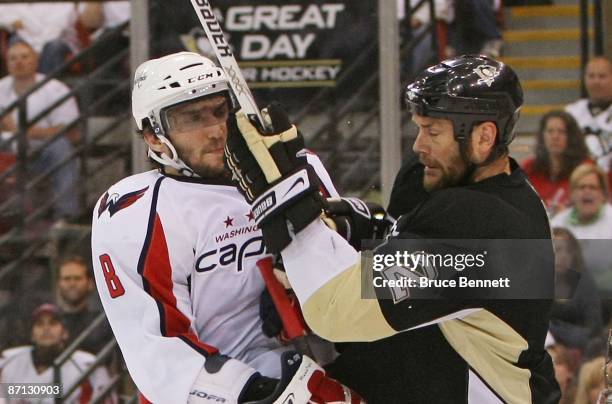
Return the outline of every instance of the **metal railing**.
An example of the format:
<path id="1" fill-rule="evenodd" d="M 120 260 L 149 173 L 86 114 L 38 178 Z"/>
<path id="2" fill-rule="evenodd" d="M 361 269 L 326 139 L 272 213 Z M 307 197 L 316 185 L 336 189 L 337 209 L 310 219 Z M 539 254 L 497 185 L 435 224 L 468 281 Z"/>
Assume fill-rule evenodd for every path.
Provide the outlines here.
<path id="1" fill-rule="evenodd" d="M 53 364 L 53 383 L 58 384 L 62 387 L 62 393 L 61 397 L 56 397 L 54 401 L 58 404 L 69 398 L 94 371 L 101 366 L 116 351 L 117 343 L 115 337 L 108 341 L 96 356 L 94 360 L 88 368 L 83 370 L 79 377 L 73 381 L 71 385 L 65 386 L 62 380 L 62 374 L 61 370 L 65 363 L 69 361 L 87 337 L 95 331 L 106 319 L 105 313 L 100 313 L 93 322 L 89 324 L 77 338 L 64 350 L 60 356 L 56 358 Z M 112 377 L 107 386 L 94 397 L 92 402 L 99 402 L 109 395 L 117 385 L 121 378 L 121 374 L 117 374 Z"/>
<path id="2" fill-rule="evenodd" d="M 86 199 L 99 168 L 110 161 L 123 160 L 127 162 L 129 158 L 130 144 L 127 135 L 124 142 L 112 145 L 106 158 L 100 163 L 93 161 L 89 157 L 104 144 L 118 127 L 129 119 L 129 111 L 127 110 L 108 119 L 108 123 L 94 134 L 89 133 L 88 123 L 91 118 L 99 114 L 101 108 L 107 106 L 124 93 L 129 93 L 130 80 L 127 76 L 121 80 L 111 80 L 108 90 L 91 102 L 83 103 L 78 116 L 66 124 L 54 135 L 42 141 L 40 145 L 34 149 L 29 146 L 28 129 L 34 126 L 68 100 L 72 98 L 84 98 L 94 86 L 109 85 L 109 81 L 104 78 L 110 70 L 122 65 L 129 55 L 129 46 L 119 50 L 115 55 L 101 63 L 87 75 L 77 76 L 73 88 L 42 111 L 29 119 L 28 114 L 28 99 L 53 80 L 59 78 L 77 64 L 84 65 L 103 47 L 123 34 L 129 23 L 126 22 L 103 35 L 89 47 L 70 59 L 28 90 L 0 113 L 0 119 L 17 109 L 17 130 L 11 137 L 0 141 L 0 150 L 16 150 L 16 163 L 0 173 L 0 183 L 5 183 L 10 180 L 14 180 L 14 192 L 10 195 L 5 195 L 0 205 L 0 220 L 10 221 L 12 227 L 4 234 L 0 235 L 0 258 L 3 264 L 0 268 L 0 281 L 34 256 L 43 248 L 47 241 L 47 235 L 37 230 L 36 226 L 41 224 L 51 212 L 55 203 L 63 196 L 55 192 L 51 192 L 49 197 L 36 206 L 28 207 L 28 198 L 33 192 L 44 188 L 52 176 L 67 165 L 75 161 L 81 161 L 81 166 L 78 196 L 81 213 L 90 210 Z M 32 176 L 29 167 L 49 147 L 75 130 L 81 131 L 82 141 L 73 145 L 71 150 L 59 160 Z"/>

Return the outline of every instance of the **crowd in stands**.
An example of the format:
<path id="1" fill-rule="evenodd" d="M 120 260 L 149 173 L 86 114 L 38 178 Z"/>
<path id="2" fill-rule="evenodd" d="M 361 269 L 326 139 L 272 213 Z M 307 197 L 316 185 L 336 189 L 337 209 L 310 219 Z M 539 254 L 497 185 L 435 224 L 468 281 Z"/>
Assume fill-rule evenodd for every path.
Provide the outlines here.
<path id="1" fill-rule="evenodd" d="M 562 403 L 594 403 L 604 386 L 603 367 L 612 312 L 612 202 L 612 62 L 604 57 L 593 57 L 586 67 L 584 80 L 588 96 L 560 109 L 542 115 L 532 156 L 523 162 L 523 167 L 550 214 L 555 244 L 556 294 L 547 346 L 554 360 L 555 373 L 563 393 Z M 29 381 L 46 382 L 52 380 L 52 362 L 101 312 L 93 284 L 89 257 L 65 256 L 56 267 L 55 295 L 41 287 L 49 275 L 33 268 L 29 276 L 0 285 L 0 378 L 1 382 L 24 381 L 24 375 L 36 375 Z M 0 4 L 0 28 L 6 33 L 1 38 L 6 76 L 0 79 L 0 127 L 2 141 L 14 138 L 19 118 L 14 102 L 80 50 L 129 18 L 129 1 L 116 1 L 106 3 L 82 2 Z M 48 174 L 54 190 L 52 219 L 70 221 L 83 214 L 78 198 L 79 163 L 69 158 L 83 139 L 77 125 L 70 125 L 79 116 L 79 104 L 66 84 L 54 78 L 28 97 L 27 120 L 33 120 L 43 111 L 61 100 L 60 105 L 31 125 L 27 132 L 28 142 L 34 153 L 27 169 L 34 175 Z M 480 52 L 499 57 L 502 44 L 498 14 L 500 3 L 488 0 L 463 0 L 454 8 L 450 0 L 436 0 L 436 21 L 446 24 L 450 41 L 443 46 L 442 57 L 469 52 Z M 86 338 L 61 370 L 66 381 L 75 379 L 74 366 L 87 366 L 113 336 L 110 327 L 104 322 Z M 108 368 L 101 367 L 74 393 L 76 397 L 90 396 L 105 385 L 118 366 L 107 362 Z M 409 24 L 413 36 L 420 35 L 432 18 L 424 8 L 410 17 Z M 439 56 L 426 54 L 431 50 L 430 42 L 424 41 L 413 50 L 409 70 L 420 70 L 417 61 Z M 97 62 L 106 60 L 116 50 L 111 46 L 96 54 Z M 405 18 L 405 1 L 398 2 L 399 18 Z M 23 321 L 12 322 L 15 316 L 7 312 L 16 308 Z M 0 152 L 16 153 L 17 141 L 13 140 L 9 148 Z M 18 296 L 17 290 L 38 290 L 26 296 Z M 36 204 L 48 199 L 48 195 L 31 203 Z"/>
<path id="2" fill-rule="evenodd" d="M 80 109 L 106 89 L 89 96 L 71 90 L 82 80 L 87 80 L 87 71 L 68 70 L 77 79 L 69 82 L 49 77 L 75 55 L 114 28 L 129 19 L 129 1 L 99 3 L 66 1 L 50 3 L 4 3 L 0 5 L 0 57 L 3 75 L 0 79 L 0 125 L 3 161 L 13 165 L 21 144 L 17 137 L 20 120 L 20 104 L 26 108 L 27 175 L 29 179 L 44 177 L 45 188 L 31 190 L 21 206 L 31 211 L 48 203 L 49 208 L 46 218 L 51 224 L 76 223 L 86 216 L 81 196 L 81 166 L 74 153 L 84 140 L 79 121 Z M 35 257 L 22 261 L 20 266 L 27 269 L 4 277 L 0 285 L 0 379 L 1 383 L 20 382 L 51 383 L 54 379 L 53 362 L 101 315 L 101 307 L 93 284 L 90 257 L 68 254 L 51 265 L 49 260 Z M 74 383 L 113 338 L 108 322 L 104 320 L 79 343 L 77 348 L 61 366 L 61 381 L 65 388 Z M 120 371 L 118 351 L 115 347 L 105 361 L 83 380 L 64 402 L 88 402 L 109 384 L 111 375 Z M 99 66 L 116 53 L 118 41 L 112 41 L 94 53 L 90 63 Z M 14 174 L 2 183 L 10 193 L 1 195 L 0 200 L 6 202 L 16 182 Z M 120 76 L 126 80 L 128 69 L 105 71 L 106 78 Z M 105 402 L 117 402 L 112 393 Z M 0 169 L 0 173 L 11 168 L 5 164 Z M 46 226 L 41 231 L 49 231 L 50 227 Z"/>
<path id="3" fill-rule="evenodd" d="M 552 111 L 542 117 L 536 138 L 534 156 L 523 163 L 532 184 L 541 197 L 550 215 L 556 254 L 555 260 L 556 278 L 555 283 L 556 299 L 553 306 L 547 347 L 554 360 L 555 373 L 562 390 L 562 403 L 596 403 L 604 387 L 604 365 L 610 323 L 612 288 L 612 209 L 610 194 L 611 162 L 610 137 L 612 133 L 612 61 L 603 57 L 593 57 L 586 66 L 584 80 L 588 96 L 569 105 L 564 110 Z"/>

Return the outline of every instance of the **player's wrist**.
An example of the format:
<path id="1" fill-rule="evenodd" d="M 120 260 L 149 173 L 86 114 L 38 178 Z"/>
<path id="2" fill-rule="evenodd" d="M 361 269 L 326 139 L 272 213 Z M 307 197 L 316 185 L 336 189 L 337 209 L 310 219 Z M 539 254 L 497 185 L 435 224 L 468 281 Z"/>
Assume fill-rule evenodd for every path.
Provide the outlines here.
<path id="1" fill-rule="evenodd" d="M 240 404 L 263 400 L 271 396 L 274 392 L 280 380 L 258 375 L 254 375 L 249 381 L 245 387 L 238 401 Z"/>
<path id="2" fill-rule="evenodd" d="M 205 363 L 201 370 L 198 374 L 189 392 L 188 404 L 202 404 L 212 402 L 209 400 L 221 400 L 229 404 L 237 404 L 251 382 L 261 376 L 257 371 L 243 362 L 220 355 L 215 355 L 207 358 Z"/>

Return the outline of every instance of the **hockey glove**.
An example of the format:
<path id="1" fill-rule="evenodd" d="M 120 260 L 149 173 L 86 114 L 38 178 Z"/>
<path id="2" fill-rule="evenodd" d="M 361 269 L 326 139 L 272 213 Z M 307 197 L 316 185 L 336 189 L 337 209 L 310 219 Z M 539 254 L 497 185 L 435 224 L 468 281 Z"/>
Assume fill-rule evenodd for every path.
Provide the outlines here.
<path id="1" fill-rule="evenodd" d="M 310 358 L 294 352 L 286 352 L 281 356 L 282 376 L 273 393 L 267 398 L 254 401 L 248 401 L 249 395 L 245 395 L 245 403 L 254 404 L 285 404 L 289 403 L 302 404 L 356 404 L 365 403 L 359 395 L 347 387 L 335 380 L 325 376 L 325 371 Z M 266 380 L 262 383 L 256 379 L 251 383 L 255 386 L 268 386 Z M 267 388 L 263 387 L 261 391 Z"/>
<path id="2" fill-rule="evenodd" d="M 262 230 L 265 244 L 269 252 L 278 253 L 291 242 L 291 232 L 297 233 L 321 215 L 323 203 L 319 193 L 319 181 L 311 166 L 302 158 L 298 157 L 298 153 L 304 149 L 303 138 L 298 132 L 295 126 L 291 125 L 287 116 L 277 103 L 262 111 L 264 118 L 273 129 L 273 134 L 265 135 L 263 130 L 250 121 L 242 111 L 230 115 L 228 121 L 228 136 L 225 149 L 225 160 L 241 192 L 250 204 L 257 224 Z"/>
<path id="3" fill-rule="evenodd" d="M 393 220 L 387 215 L 385 211 L 380 205 L 355 198 L 327 198 L 325 206 L 325 214 L 323 218 L 324 222 L 344 238 L 357 250 L 361 250 L 361 241 L 365 239 L 382 239 L 385 235 L 387 229 L 393 224 Z"/>
<path id="4" fill-rule="evenodd" d="M 207 404 L 213 402 L 223 402 L 227 404 L 235 404 L 239 403 L 249 389 L 252 381 L 261 378 L 260 374 L 254 369 L 244 363 L 220 354 L 210 356 L 206 359 L 203 367 L 197 376 L 189 392 L 187 404 Z M 276 384 L 275 382 L 270 390 L 273 391 Z M 272 381 L 276 382 L 273 378 Z"/>

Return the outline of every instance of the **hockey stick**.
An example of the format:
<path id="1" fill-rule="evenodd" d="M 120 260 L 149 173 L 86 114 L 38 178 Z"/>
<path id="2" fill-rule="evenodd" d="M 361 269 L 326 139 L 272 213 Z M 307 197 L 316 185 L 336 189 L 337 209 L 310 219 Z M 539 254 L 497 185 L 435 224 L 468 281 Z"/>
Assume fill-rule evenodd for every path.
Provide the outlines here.
<path id="1" fill-rule="evenodd" d="M 267 128 L 261 114 L 236 61 L 230 46 L 226 41 L 220 25 L 208 0 L 191 0 L 192 5 L 220 64 L 228 76 L 232 88 L 243 111 L 248 115 L 255 115 L 263 128 Z M 291 304 L 284 287 L 276 278 L 273 273 L 273 267 L 271 258 L 258 260 L 257 264 L 281 319 L 288 337 L 300 352 L 314 358 L 305 337 L 307 332 L 302 319 Z"/>
<path id="2" fill-rule="evenodd" d="M 258 260 L 257 265 L 260 270 L 268 291 L 269 292 L 283 324 L 283 328 L 288 338 L 295 346 L 298 351 L 314 359 L 313 353 L 306 339 L 307 332 L 304 321 L 301 315 L 291 303 L 288 296 L 285 288 L 274 274 L 272 258 L 269 257 Z"/>
<path id="3" fill-rule="evenodd" d="M 260 111 L 234 57 L 231 47 L 227 42 L 221 27 L 208 0 L 191 0 L 191 3 L 221 66 L 227 74 L 231 87 L 243 111 L 248 115 L 255 115 L 263 128 L 267 128 L 265 124 Z"/>

